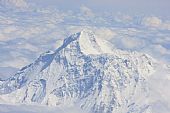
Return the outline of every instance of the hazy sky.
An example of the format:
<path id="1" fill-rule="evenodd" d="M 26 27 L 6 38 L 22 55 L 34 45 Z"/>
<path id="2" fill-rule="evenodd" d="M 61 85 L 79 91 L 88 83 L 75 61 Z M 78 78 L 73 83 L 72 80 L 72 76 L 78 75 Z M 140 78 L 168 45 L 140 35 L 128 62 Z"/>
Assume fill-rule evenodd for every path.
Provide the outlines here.
<path id="1" fill-rule="evenodd" d="M 52 7 L 56 7 L 62 10 L 78 10 L 80 6 L 84 5 L 94 10 L 95 11 L 101 12 L 106 11 L 115 12 L 119 12 L 131 14 L 137 14 L 154 15 L 164 17 L 170 17 L 169 10 L 170 12 L 170 0 L 27 0 L 35 2 L 41 6 L 47 7 L 48 6 Z"/>

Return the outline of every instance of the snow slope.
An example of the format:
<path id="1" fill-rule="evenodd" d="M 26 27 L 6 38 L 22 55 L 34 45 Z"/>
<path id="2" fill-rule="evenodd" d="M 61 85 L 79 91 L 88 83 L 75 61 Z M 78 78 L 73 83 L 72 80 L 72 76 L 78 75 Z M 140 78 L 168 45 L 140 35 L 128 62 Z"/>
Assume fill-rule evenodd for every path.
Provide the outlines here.
<path id="1" fill-rule="evenodd" d="M 168 67 L 168 65 L 161 63 L 156 66 L 156 70 L 153 74 L 153 75 L 149 77 L 149 82 L 148 80 L 150 92 L 150 103 L 152 107 L 153 111 L 153 113 L 169 113 L 170 109 L 170 94 L 169 90 L 170 82 L 170 67 Z"/>
<path id="2" fill-rule="evenodd" d="M 87 113 L 83 111 L 79 108 L 77 107 L 66 107 L 60 108 L 62 107 L 58 108 L 60 107 L 52 107 L 42 106 L 38 105 L 40 106 L 34 105 L 8 105 L 0 104 L 0 113 Z"/>
<path id="3" fill-rule="evenodd" d="M 93 32 L 85 30 L 74 34 L 64 40 L 62 45 L 58 47 L 55 51 L 49 51 L 41 55 L 36 61 L 29 65 L 24 67 L 13 76 L 5 80 L 0 80 L 0 101 L 3 103 L 12 103 L 39 104 L 51 106 L 78 106 L 82 109 L 95 113 L 150 113 L 149 96 L 149 92 L 147 84 L 148 77 L 154 72 L 154 64 L 155 62 L 152 58 L 145 54 L 134 52 L 129 52 L 112 49 L 110 43 L 102 39 L 97 38 Z"/>

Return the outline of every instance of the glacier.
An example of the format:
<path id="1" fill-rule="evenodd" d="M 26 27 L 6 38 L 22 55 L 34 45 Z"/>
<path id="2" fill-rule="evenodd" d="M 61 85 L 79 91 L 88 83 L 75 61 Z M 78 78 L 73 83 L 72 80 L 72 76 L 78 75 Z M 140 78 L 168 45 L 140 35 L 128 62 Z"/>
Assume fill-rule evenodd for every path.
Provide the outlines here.
<path id="1" fill-rule="evenodd" d="M 150 75 L 154 73 L 154 64 L 157 62 L 152 58 L 149 55 L 137 52 L 132 52 L 119 50 L 112 48 L 112 44 L 111 44 L 105 40 L 96 37 L 92 31 L 86 29 L 82 31 L 77 33 L 76 33 L 65 39 L 61 45 L 54 51 L 48 51 L 40 55 L 39 58 L 29 65 L 24 67 L 20 70 L 13 76 L 5 80 L 0 80 L 0 103 L 22 103 L 31 105 L 38 104 L 50 106 L 78 106 L 82 109 L 94 113 L 152 113 L 149 102 L 149 96 L 148 79 Z"/>

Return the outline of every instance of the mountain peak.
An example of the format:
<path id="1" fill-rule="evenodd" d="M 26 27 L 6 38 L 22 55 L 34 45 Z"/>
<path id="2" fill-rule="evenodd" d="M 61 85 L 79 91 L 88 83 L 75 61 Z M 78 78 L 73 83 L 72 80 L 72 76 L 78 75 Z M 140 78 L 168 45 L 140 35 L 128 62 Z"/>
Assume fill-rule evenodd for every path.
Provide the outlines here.
<path id="1" fill-rule="evenodd" d="M 61 49 L 66 47 L 73 42 L 76 42 L 74 41 L 78 42 L 81 52 L 83 52 L 85 54 L 96 54 L 109 53 L 113 53 L 112 48 L 110 47 L 112 47 L 110 43 L 104 39 L 103 39 L 96 37 L 95 33 L 89 30 L 85 29 L 81 31 L 77 33 L 76 33 L 65 39 L 61 47 L 60 47 L 55 51 L 59 51 Z"/>
<path id="2" fill-rule="evenodd" d="M 129 53 L 126 55 L 107 55 L 101 53 L 108 53 L 113 51 L 109 50 L 109 46 L 104 39 L 101 39 L 95 36 L 93 32 L 86 31 L 82 31 L 72 35 L 64 40 L 63 44 L 55 52 L 49 51 L 43 54 L 33 63 L 23 68 L 13 76 L 12 76 L 6 80 L 0 80 L 0 102 L 20 103 L 37 104 L 41 104 L 51 106 L 62 106 L 67 105 L 69 106 L 76 105 L 93 113 L 146 113 L 149 109 L 149 104 L 147 100 L 148 94 L 147 85 L 146 81 L 148 77 L 153 71 L 152 59 L 148 59 L 145 55 Z"/>

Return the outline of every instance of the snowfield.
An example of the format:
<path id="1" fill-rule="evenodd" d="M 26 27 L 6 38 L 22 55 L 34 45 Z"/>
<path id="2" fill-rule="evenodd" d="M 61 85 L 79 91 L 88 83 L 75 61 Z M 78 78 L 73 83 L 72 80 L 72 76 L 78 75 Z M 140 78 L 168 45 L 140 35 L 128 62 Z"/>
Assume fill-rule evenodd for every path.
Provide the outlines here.
<path id="1" fill-rule="evenodd" d="M 0 104 L 0 113 L 88 113 L 83 111 L 80 108 L 76 107 L 69 107 L 71 108 L 65 107 L 66 108 L 62 107 L 64 108 L 58 107 L 51 107 L 36 105 L 14 105 Z"/>

